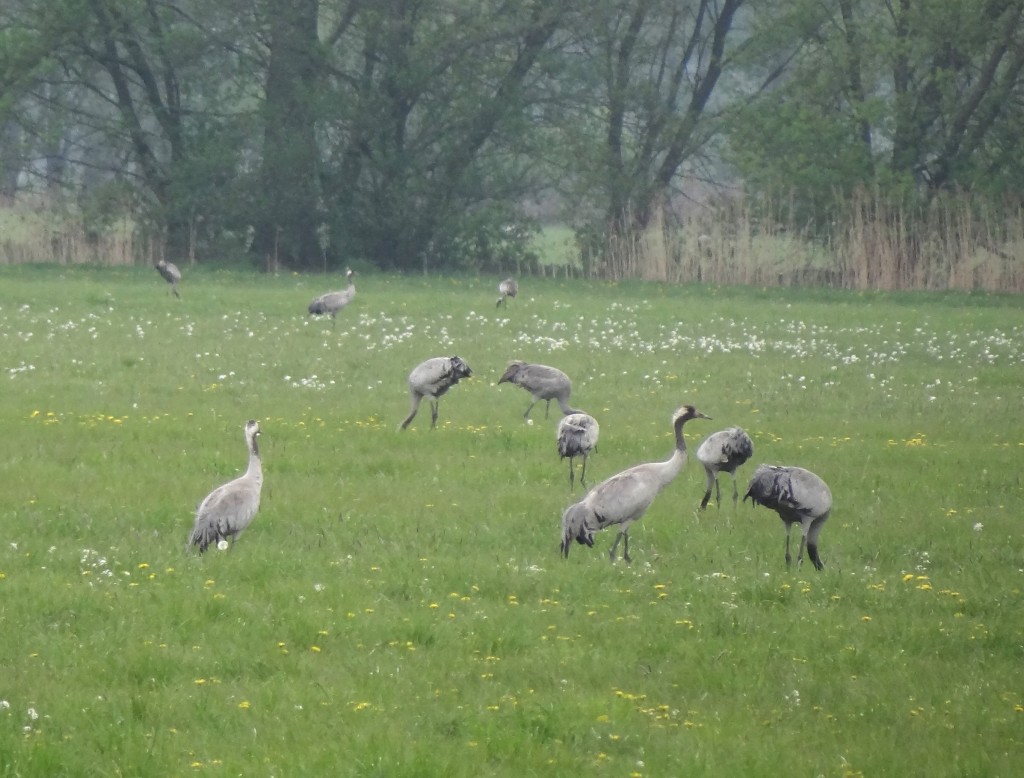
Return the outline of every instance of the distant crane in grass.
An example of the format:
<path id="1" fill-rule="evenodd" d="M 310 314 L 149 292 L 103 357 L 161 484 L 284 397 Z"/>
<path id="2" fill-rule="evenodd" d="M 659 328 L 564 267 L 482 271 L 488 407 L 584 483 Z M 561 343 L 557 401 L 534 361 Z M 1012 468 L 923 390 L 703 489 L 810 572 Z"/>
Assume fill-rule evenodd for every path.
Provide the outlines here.
<path id="1" fill-rule="evenodd" d="M 741 427 L 732 427 L 710 434 L 697 448 L 696 457 L 704 466 L 707 482 L 706 491 L 700 506 L 701 511 L 707 508 L 713 485 L 716 493 L 716 502 L 720 506 L 719 472 L 727 472 L 732 476 L 733 486 L 733 501 L 735 506 L 738 501 L 738 490 L 736 482 L 736 469 L 750 459 L 753 453 L 753 443 L 748 434 Z"/>
<path id="2" fill-rule="evenodd" d="M 560 459 L 569 458 L 569 472 L 570 490 L 574 485 L 574 458 L 581 457 L 583 462 L 580 480 L 582 485 L 586 487 L 585 475 L 588 457 L 595 450 L 599 435 L 599 423 L 590 415 L 583 412 L 576 412 L 564 416 L 560 421 L 557 428 L 556 437 L 557 448 Z"/>
<path id="3" fill-rule="evenodd" d="M 201 554 L 213 543 L 219 547 L 230 539 L 233 545 L 240 533 L 249 526 L 259 509 L 263 476 L 257 440 L 261 433 L 260 425 L 254 420 L 248 420 L 244 428 L 245 438 L 249 456 L 247 470 L 243 475 L 214 489 L 201 503 L 197 510 L 194 526 L 188 544 L 198 546 Z"/>
<path id="4" fill-rule="evenodd" d="M 316 298 L 309 304 L 308 311 L 310 315 L 317 315 L 330 314 L 333 328 L 336 324 L 336 314 L 348 305 L 355 296 L 356 290 L 353 279 L 354 271 L 348 268 L 346 274 L 348 285 L 345 289 L 326 293 Z"/>
<path id="5" fill-rule="evenodd" d="M 832 496 L 828 485 L 817 475 L 801 467 L 761 465 L 754 472 L 744 498 L 775 511 L 785 524 L 786 532 L 785 558 L 788 567 L 791 563 L 790 546 L 790 532 L 794 523 L 801 526 L 801 540 L 797 563 L 801 566 L 805 544 L 810 561 L 818 571 L 824 568 L 818 553 L 817 540 L 823 525 L 830 515 L 832 504 Z"/>
<path id="6" fill-rule="evenodd" d="M 413 369 L 408 378 L 408 383 L 410 398 L 410 412 L 401 424 L 399 429 L 404 430 L 416 415 L 423 397 L 429 398 L 431 410 L 431 429 L 435 428 L 438 416 L 438 408 L 439 398 L 462 379 L 472 376 L 471 368 L 458 356 L 437 357 L 426 360 Z"/>
<path id="7" fill-rule="evenodd" d="M 688 420 L 699 418 L 710 419 L 691 405 L 684 405 L 673 414 L 672 423 L 675 436 L 675 448 L 669 460 L 638 465 L 610 477 L 593 488 L 578 502 L 568 507 L 563 514 L 561 552 L 567 558 L 573 541 L 593 547 L 595 531 L 618 525 L 619 530 L 609 555 L 613 562 L 620 540 L 624 543 L 623 558 L 630 562 L 628 532 L 632 523 L 641 519 L 658 494 L 677 477 L 687 462 L 687 453 L 683 427 Z"/>
<path id="8" fill-rule="evenodd" d="M 536 402 L 546 400 L 545 417 L 547 419 L 551 399 L 556 400 L 563 414 L 572 414 L 581 412 L 567 404 L 572 389 L 571 382 L 567 375 L 559 369 L 545 365 L 528 363 L 518 360 L 510 362 L 497 384 L 509 382 L 526 390 L 531 394 L 532 400 L 523 416 L 530 424 L 529 415 Z"/>
<path id="9" fill-rule="evenodd" d="M 497 300 L 496 307 L 500 307 L 504 302 L 507 306 L 507 298 L 515 298 L 518 293 L 518 283 L 514 278 L 510 277 L 500 282 L 498 286 L 499 296 Z"/>
<path id="10" fill-rule="evenodd" d="M 176 285 L 181 281 L 181 275 L 180 271 L 176 265 L 161 258 L 155 263 L 155 268 L 158 272 L 170 286 L 170 289 L 176 298 L 180 299 L 181 297 Z"/>

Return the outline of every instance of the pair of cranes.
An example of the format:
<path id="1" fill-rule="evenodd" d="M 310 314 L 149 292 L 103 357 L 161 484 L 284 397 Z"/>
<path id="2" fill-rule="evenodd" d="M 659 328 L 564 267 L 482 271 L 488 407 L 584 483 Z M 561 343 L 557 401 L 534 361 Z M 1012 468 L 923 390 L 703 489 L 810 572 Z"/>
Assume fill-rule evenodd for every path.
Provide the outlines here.
<path id="1" fill-rule="evenodd" d="M 326 293 L 315 298 L 308 306 L 309 315 L 330 315 L 333 327 L 335 325 L 337 313 L 345 307 L 354 299 L 356 292 L 353 276 L 356 274 L 349 267 L 346 271 L 347 287 L 341 290 Z M 174 264 L 161 259 L 155 263 L 155 268 L 164 280 L 169 284 L 171 293 L 178 299 L 182 298 L 177 288 L 182 278 L 179 268 Z M 510 295 L 515 297 L 515 290 Z"/>

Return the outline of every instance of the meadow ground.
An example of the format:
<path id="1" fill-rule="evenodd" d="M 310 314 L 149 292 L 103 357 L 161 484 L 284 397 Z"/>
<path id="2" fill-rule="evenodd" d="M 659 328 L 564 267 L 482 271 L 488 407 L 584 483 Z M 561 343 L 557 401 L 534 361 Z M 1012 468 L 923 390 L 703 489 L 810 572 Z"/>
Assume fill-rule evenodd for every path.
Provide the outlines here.
<path id="1" fill-rule="evenodd" d="M 332 324 L 304 316 L 308 301 L 341 278 L 188 270 L 178 302 L 151 268 L 0 267 L 0 653 L 0 775 L 346 775 L 359 776 L 1016 775 L 1024 752 L 1024 661 L 1022 501 L 1024 313 L 1018 298 L 944 294 L 887 295 L 521 279 L 520 297 L 496 312 L 496 279 L 359 275 L 357 298 Z M 631 532 L 633 565 L 607 560 L 613 532 L 559 558 L 559 517 L 570 500 L 567 465 L 554 452 L 555 411 L 524 425 L 527 393 L 495 381 L 513 357 L 556 365 L 574 378 L 573 403 L 600 419 L 601 441 L 588 469 L 592 481 L 672 452 L 671 412 L 687 401 L 715 419 L 686 426 L 691 453 L 705 434 L 735 424 L 750 431 L 756 454 L 739 474 L 742 489 L 757 463 L 801 464 L 829 481 L 836 506 L 819 539 L 825 570 L 784 568 L 782 524 L 773 513 L 730 502 L 698 512 L 705 477 L 694 459 Z M 244 470 L 243 423 L 260 419 L 266 480 L 261 512 L 234 550 L 200 555 L 184 551 L 196 504 L 213 487 Z M 476 373 L 441 399 L 439 428 L 430 432 L 426 406 L 405 433 L 395 429 L 407 411 L 406 375 L 423 358 L 461 355 Z"/>

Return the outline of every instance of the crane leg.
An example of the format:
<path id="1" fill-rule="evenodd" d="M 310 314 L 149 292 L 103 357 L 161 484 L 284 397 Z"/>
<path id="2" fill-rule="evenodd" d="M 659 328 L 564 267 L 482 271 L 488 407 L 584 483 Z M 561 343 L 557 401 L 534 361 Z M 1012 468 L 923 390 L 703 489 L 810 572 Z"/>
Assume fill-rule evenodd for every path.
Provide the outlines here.
<path id="1" fill-rule="evenodd" d="M 573 491 L 574 487 L 574 467 L 573 458 L 569 456 L 569 471 L 570 491 Z"/>
<path id="2" fill-rule="evenodd" d="M 439 400 L 435 399 L 430 400 L 431 410 L 431 429 L 435 429 L 438 416 L 439 407 Z"/>
<path id="3" fill-rule="evenodd" d="M 411 406 L 409 414 L 401 424 L 399 429 L 402 430 L 406 429 L 416 415 L 423 396 L 417 395 L 413 395 L 411 399 Z"/>
<path id="4" fill-rule="evenodd" d="M 786 527 L 785 559 L 788 568 L 791 564 L 790 543 L 790 535 L 792 524 L 787 522 Z"/>
<path id="5" fill-rule="evenodd" d="M 529 415 L 532 409 L 536 403 L 536 399 L 530 403 L 530 404 L 524 414 L 524 419 L 528 420 L 529 419 Z"/>
<path id="6" fill-rule="evenodd" d="M 550 400 L 549 398 L 546 402 L 545 409 L 545 419 L 548 419 L 549 410 L 550 406 Z"/>
<path id="7" fill-rule="evenodd" d="M 587 463 L 587 457 L 585 454 L 583 457 L 583 462 L 581 474 L 581 485 L 586 488 L 585 476 Z"/>
<path id="8" fill-rule="evenodd" d="M 704 496 L 700 505 L 700 510 L 705 510 L 708 504 L 711 495 L 712 485 L 715 480 L 714 474 L 710 470 L 706 468 L 706 491 Z"/>
<path id="9" fill-rule="evenodd" d="M 615 554 L 620 541 L 623 537 L 625 535 L 621 532 L 616 535 L 616 538 L 609 552 L 610 560 L 613 561 L 615 560 Z"/>
<path id="10" fill-rule="evenodd" d="M 734 508 L 738 505 L 738 491 L 735 470 L 732 474 L 732 478 L 734 490 L 733 496 Z"/>

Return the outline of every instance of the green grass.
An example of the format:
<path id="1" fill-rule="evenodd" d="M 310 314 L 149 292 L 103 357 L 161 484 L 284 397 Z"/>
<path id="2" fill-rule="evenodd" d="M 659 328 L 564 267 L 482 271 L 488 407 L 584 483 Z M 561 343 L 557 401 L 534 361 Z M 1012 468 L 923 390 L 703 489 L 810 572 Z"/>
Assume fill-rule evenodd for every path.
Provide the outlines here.
<path id="1" fill-rule="evenodd" d="M 1021 372 L 1024 320 L 1018 298 L 920 294 L 894 295 L 521 280 L 520 297 L 496 314 L 493 279 L 361 276 L 355 301 L 332 326 L 303 316 L 309 299 L 340 279 L 187 270 L 179 302 L 150 268 L 0 268 L 0 529 L 0 775 L 444 775 L 1013 775 L 1018 771 L 1024 707 Z M 704 474 L 692 461 L 631 532 L 633 565 L 608 563 L 611 532 L 559 559 L 559 517 L 569 500 L 567 469 L 554 450 L 555 417 L 522 424 L 528 395 L 496 380 L 512 357 L 557 365 L 574 378 L 574 403 L 599 418 L 602 438 L 587 473 L 595 480 L 671 453 L 670 412 L 689 401 L 715 420 L 687 425 L 691 451 L 704 434 L 737 423 L 752 433 L 756 456 L 740 473 L 741 488 L 757 463 L 800 464 L 830 483 L 836 506 L 819 539 L 826 570 L 784 569 L 782 524 L 773 513 L 730 503 L 698 513 Z M 266 480 L 261 512 L 232 552 L 185 553 L 195 505 L 210 489 L 244 469 L 243 423 L 260 419 Z M 441 399 L 439 428 L 431 432 L 425 406 L 405 433 L 395 431 L 407 408 L 405 376 L 426 357 L 459 353 L 476 373 Z"/>

